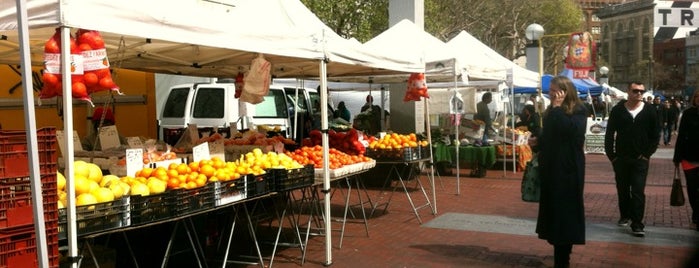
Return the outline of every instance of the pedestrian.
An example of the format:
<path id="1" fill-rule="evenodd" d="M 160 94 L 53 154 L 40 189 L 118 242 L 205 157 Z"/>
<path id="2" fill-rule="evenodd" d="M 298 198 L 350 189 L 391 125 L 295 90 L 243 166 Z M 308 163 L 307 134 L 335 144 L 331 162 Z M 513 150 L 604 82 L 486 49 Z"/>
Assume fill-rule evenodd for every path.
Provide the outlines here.
<path id="1" fill-rule="evenodd" d="M 656 110 L 650 104 L 643 102 L 643 95 L 645 88 L 642 82 L 631 82 L 628 87 L 628 100 L 620 102 L 612 108 L 605 133 L 605 152 L 613 167 L 618 197 L 618 206 L 620 214 L 620 220 L 616 223 L 620 226 L 631 226 L 632 234 L 639 237 L 645 236 L 643 219 L 645 207 L 645 189 L 650 157 L 657 149 L 659 141 L 658 120 Z"/>
<path id="2" fill-rule="evenodd" d="M 538 137 L 540 132 L 540 126 L 539 128 L 540 122 L 539 116 L 536 112 L 533 104 L 529 104 L 524 106 L 519 116 L 520 121 L 515 124 L 515 127 L 526 127 L 528 132 L 530 132 L 532 137 Z"/>
<path id="3" fill-rule="evenodd" d="M 677 130 L 677 122 L 680 112 L 679 108 L 674 104 L 667 100 L 664 102 L 663 135 L 663 142 L 665 146 L 671 145 L 671 139 L 673 132 Z"/>
<path id="4" fill-rule="evenodd" d="M 483 121 L 485 125 L 481 143 L 483 145 L 488 145 L 489 143 L 488 141 L 490 129 L 492 128 L 492 120 L 490 116 L 490 112 L 488 106 L 488 104 L 492 102 L 492 93 L 486 92 L 481 96 L 481 101 L 477 103 L 477 110 L 474 116 L 474 120 L 478 120 Z"/>
<path id="5" fill-rule="evenodd" d="M 338 104 L 337 111 L 336 109 L 337 116 L 335 116 L 343 119 L 348 122 L 352 122 L 350 121 L 351 117 L 351 114 L 349 110 L 347 108 L 344 101 L 340 101 Z"/>
<path id="6" fill-rule="evenodd" d="M 661 137 L 664 128 L 664 124 L 666 117 L 666 111 L 665 107 L 661 102 L 661 100 L 659 96 L 655 96 L 652 102 L 652 106 L 654 107 L 656 112 L 656 116 L 658 119 L 658 130 Z"/>
<path id="7" fill-rule="evenodd" d="M 685 175 L 687 191 L 687 198 L 692 209 L 692 221 L 695 225 L 696 230 L 699 231 L 699 137 L 699 108 L 699 90 L 695 90 L 693 95 L 689 102 L 691 106 L 682 112 L 678 130 L 673 159 L 675 166 L 683 170 Z"/>
<path id="8" fill-rule="evenodd" d="M 542 133 L 537 140 L 539 151 L 538 156 L 541 187 L 538 216 L 536 230 L 539 238 L 545 240 L 554 247 L 554 267 L 568 267 L 572 246 L 585 244 L 585 215 L 583 194 L 585 169 L 585 158 L 583 149 L 587 119 L 587 111 L 582 102 L 577 96 L 577 91 L 570 78 L 563 76 L 556 76 L 551 80 L 549 93 L 551 104 L 544 113 Z"/>

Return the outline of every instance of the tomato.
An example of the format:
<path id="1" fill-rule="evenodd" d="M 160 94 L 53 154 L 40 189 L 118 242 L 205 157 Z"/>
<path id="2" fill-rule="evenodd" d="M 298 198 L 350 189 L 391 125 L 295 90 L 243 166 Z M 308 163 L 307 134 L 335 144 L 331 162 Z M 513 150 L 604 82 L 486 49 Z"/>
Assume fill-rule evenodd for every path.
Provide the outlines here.
<path id="1" fill-rule="evenodd" d="M 44 84 L 52 86 L 54 86 L 59 83 L 59 78 L 54 74 L 46 72 L 45 71 L 42 75 L 42 79 Z"/>
<path id="2" fill-rule="evenodd" d="M 84 79 L 85 84 L 89 87 L 91 87 L 97 85 L 99 81 L 99 79 L 96 73 L 92 72 L 86 72 L 83 77 Z"/>
<path id="3" fill-rule="evenodd" d="M 80 82 L 76 82 L 72 84 L 72 94 L 73 98 L 83 98 L 88 97 L 87 89 L 84 83 Z"/>
<path id="4" fill-rule="evenodd" d="M 99 86 L 107 89 L 111 89 L 115 87 L 116 86 L 111 78 L 112 77 L 104 77 L 99 80 Z"/>
<path id="5" fill-rule="evenodd" d="M 57 40 L 51 38 L 45 43 L 44 52 L 47 53 L 60 53 L 60 47 Z"/>

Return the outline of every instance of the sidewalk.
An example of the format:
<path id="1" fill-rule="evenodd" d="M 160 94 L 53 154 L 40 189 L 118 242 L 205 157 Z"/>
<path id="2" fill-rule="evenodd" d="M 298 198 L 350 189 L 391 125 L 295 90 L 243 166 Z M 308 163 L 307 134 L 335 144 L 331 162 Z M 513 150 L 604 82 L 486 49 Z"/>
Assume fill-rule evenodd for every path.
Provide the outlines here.
<path id="1" fill-rule="evenodd" d="M 534 229 L 539 204 L 520 201 L 521 172 L 516 173 L 490 170 L 485 178 L 466 178 L 470 170 L 461 169 L 460 195 L 456 195 L 456 177 L 442 177 L 436 181 L 437 214 L 433 216 L 428 208 L 418 210 L 424 224 L 419 225 L 404 192 L 396 192 L 386 214 L 376 215 L 369 219 L 369 238 L 365 233 L 363 224 L 348 224 L 342 247 L 338 248 L 339 232 L 333 232 L 332 267 L 553 267 L 553 248 L 544 241 L 537 238 Z M 574 246 L 571 258 L 571 267 L 684 267 L 684 263 L 692 254 L 699 237 L 690 220 L 691 210 L 688 204 L 681 207 L 670 207 L 669 200 L 674 166 L 671 161 L 672 147 L 661 147 L 652 159 L 646 189 L 646 238 L 632 237 L 629 227 L 617 227 L 615 223 L 618 219 L 617 200 L 612 168 L 605 156 L 600 154 L 587 154 L 586 159 L 586 177 L 585 200 L 587 228 L 587 245 Z M 304 267 L 322 267 L 326 259 L 324 237 L 313 237 L 309 243 Z M 277 252 L 273 267 L 301 267 L 299 248 L 285 248 Z M 418 205 L 426 202 L 419 191 L 412 191 L 411 196 Z M 378 189 L 369 189 L 369 195 L 375 200 L 379 193 Z M 340 206 L 341 200 L 335 197 L 332 206 Z M 427 181 L 423 176 L 422 181 L 428 187 Z M 338 228 L 338 224 L 334 222 L 333 229 Z"/>

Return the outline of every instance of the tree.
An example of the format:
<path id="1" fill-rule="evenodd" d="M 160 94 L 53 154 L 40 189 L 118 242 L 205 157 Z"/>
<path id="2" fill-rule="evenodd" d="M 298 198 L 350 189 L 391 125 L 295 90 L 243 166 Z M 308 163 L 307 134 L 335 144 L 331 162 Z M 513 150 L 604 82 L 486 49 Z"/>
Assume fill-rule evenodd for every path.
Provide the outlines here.
<path id="1" fill-rule="evenodd" d="M 345 38 L 354 38 L 361 42 L 365 42 L 389 28 L 388 27 L 388 0 L 357 1 L 355 0 L 300 0 L 328 26 L 338 34 Z"/>
<path id="2" fill-rule="evenodd" d="M 524 55 L 524 49 L 528 41 L 525 37 L 525 28 L 532 23 L 539 23 L 545 28 L 547 35 L 553 34 L 570 33 L 580 31 L 582 24 L 582 11 L 574 0 L 502 0 L 494 1 L 472 0 L 425 0 L 425 30 L 443 41 L 447 41 L 457 35 L 460 31 L 465 30 L 505 57 L 512 60 Z M 389 28 L 388 23 L 388 0 L 365 1 L 347 0 L 303 0 L 301 1 L 332 29 L 345 38 L 353 37 L 360 41 L 365 42 Z M 545 70 L 549 72 L 562 67 L 563 49 L 567 41 L 566 36 L 560 37 L 547 37 L 542 41 L 545 51 Z"/>

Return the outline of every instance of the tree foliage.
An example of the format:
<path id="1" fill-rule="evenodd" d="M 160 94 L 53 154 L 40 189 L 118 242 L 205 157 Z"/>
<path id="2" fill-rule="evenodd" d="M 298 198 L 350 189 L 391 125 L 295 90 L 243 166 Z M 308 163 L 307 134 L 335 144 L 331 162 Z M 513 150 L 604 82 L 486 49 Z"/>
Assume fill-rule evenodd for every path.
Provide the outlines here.
<path id="1" fill-rule="evenodd" d="M 525 30 L 528 25 L 534 23 L 541 24 L 546 30 L 546 35 L 569 33 L 580 31 L 582 24 L 582 11 L 574 0 L 500 0 L 494 1 L 472 0 L 425 0 L 425 30 L 441 40 L 448 41 L 464 29 L 469 33 L 507 58 L 514 59 L 524 55 L 524 49 L 528 41 L 525 37 Z M 302 2 L 330 27 L 342 36 L 348 38 L 353 37 L 362 42 L 369 40 L 388 28 L 388 0 L 363 1 L 351 0 L 302 0 Z M 562 68 L 563 48 L 566 44 L 567 38 L 563 37 L 545 37 L 542 43 L 545 49 L 545 70 L 550 71 Z"/>

